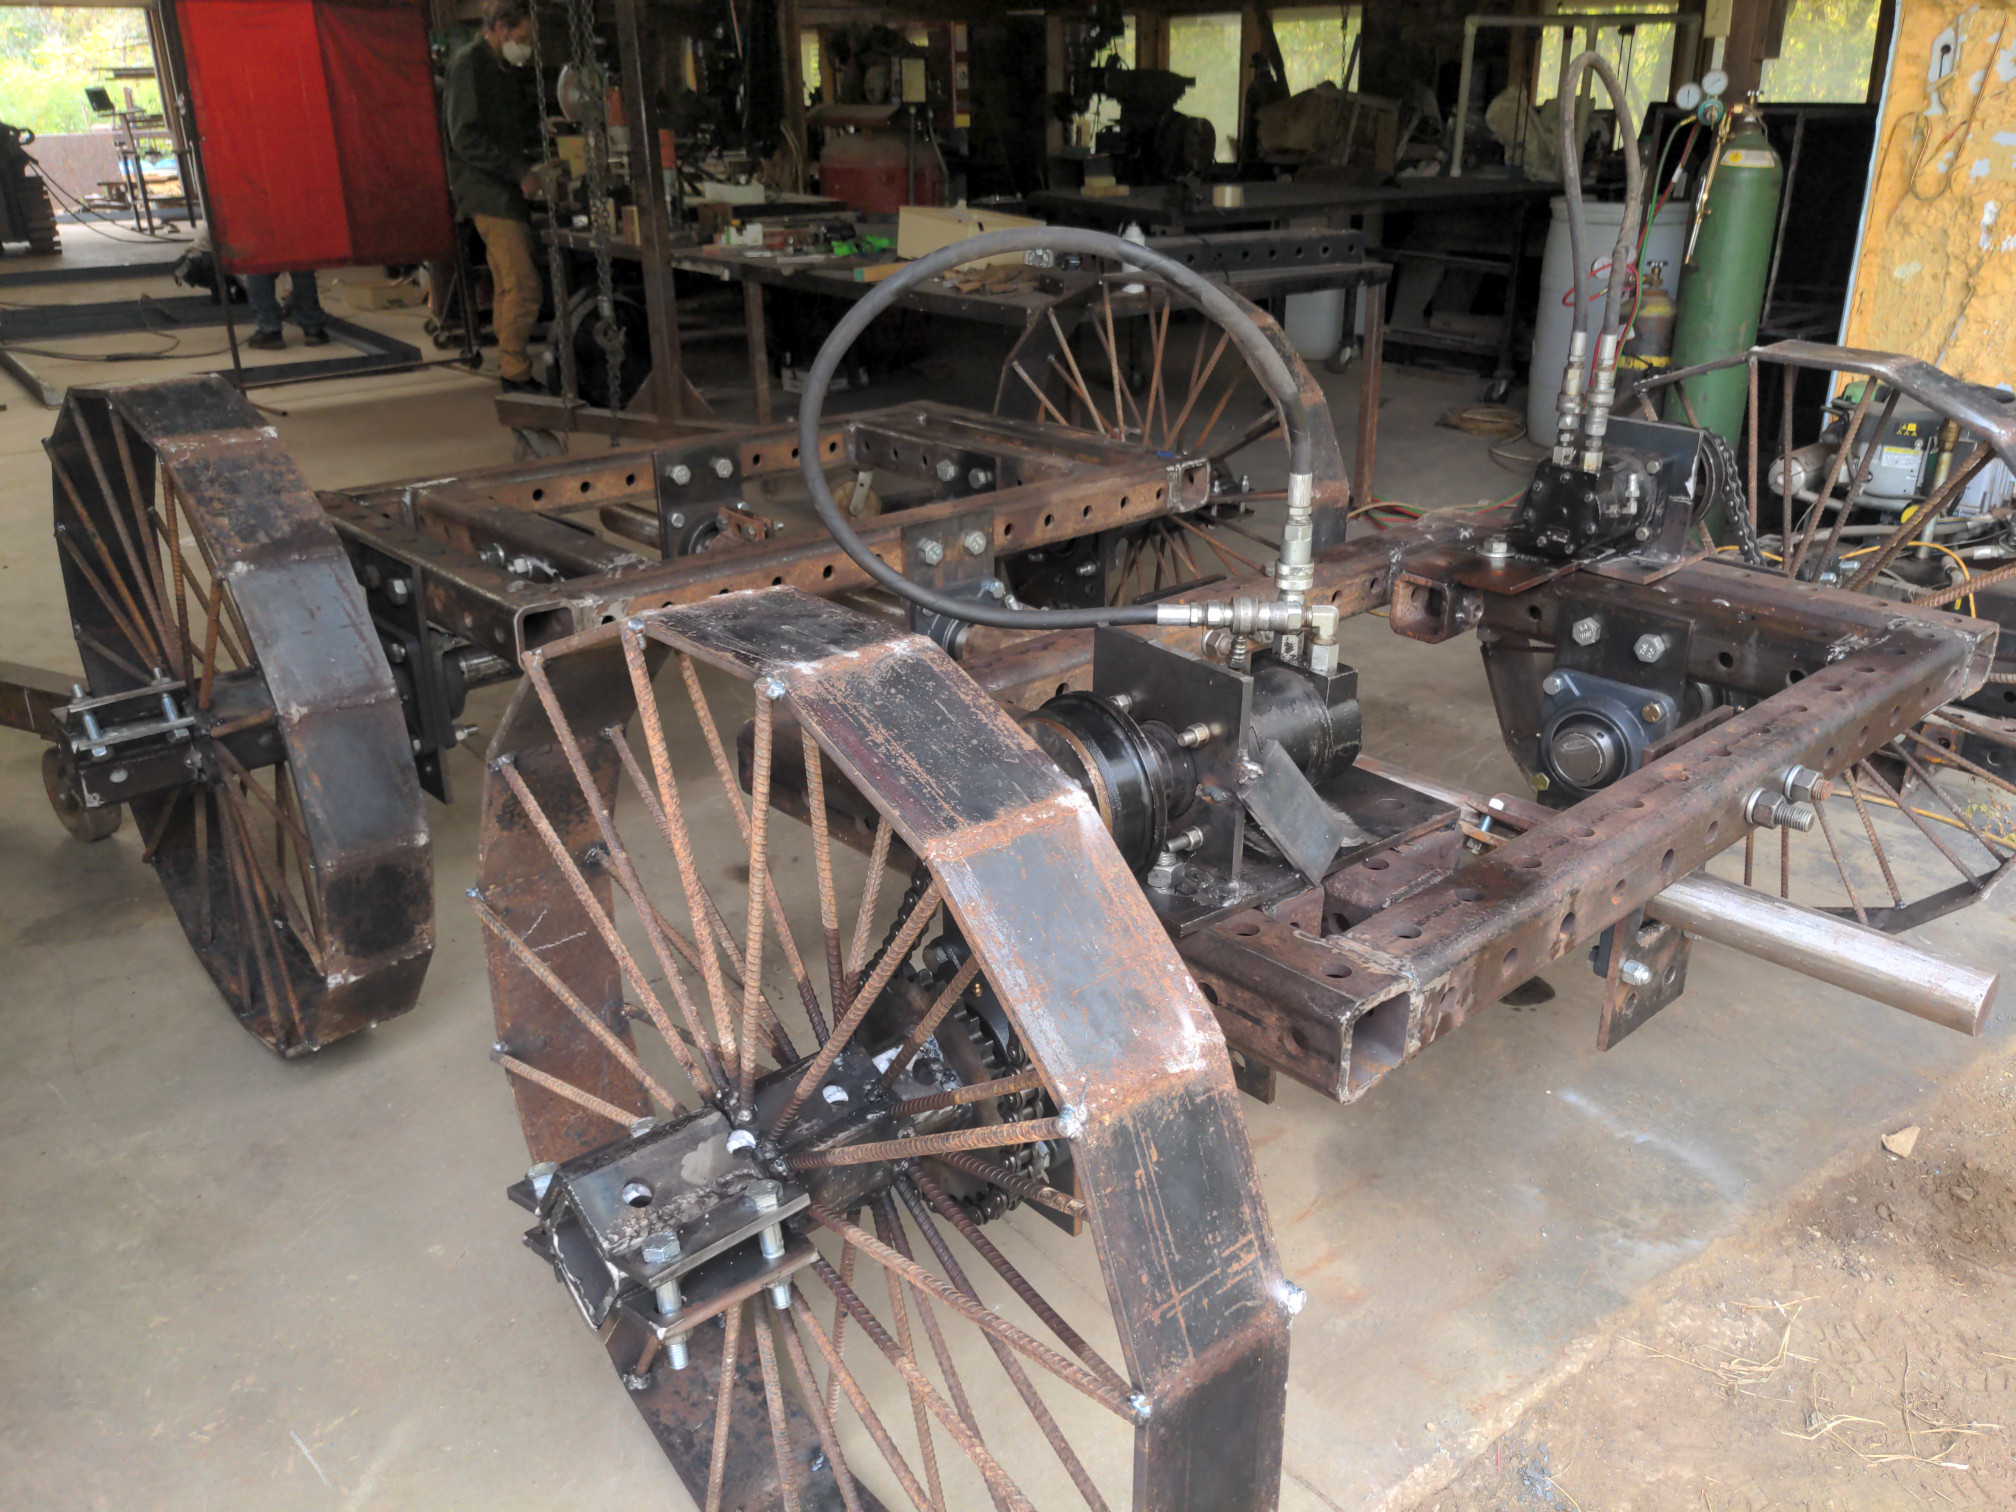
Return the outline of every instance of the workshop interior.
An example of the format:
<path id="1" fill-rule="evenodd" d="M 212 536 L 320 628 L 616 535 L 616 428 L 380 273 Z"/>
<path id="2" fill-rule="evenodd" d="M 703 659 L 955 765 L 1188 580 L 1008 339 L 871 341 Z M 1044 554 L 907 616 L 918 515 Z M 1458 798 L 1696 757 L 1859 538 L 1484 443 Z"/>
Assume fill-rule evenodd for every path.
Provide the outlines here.
<path id="1" fill-rule="evenodd" d="M 16 1174 L 0 1256 L 0 1502 L 12 1507 L 1006 1509 L 1180 1512 L 1690 1508 L 2016 1506 L 2016 1336 L 1963 1324 L 1961 1302 L 2016 1318 L 2016 1092 L 2000 978 L 2016 940 L 2016 433 L 2016 13 L 2005 0 L 1371 0 L 1340 6 L 875 0 L 155 0 L 149 6 L 0 6 L 0 1063 L 0 1153 Z M 1810 1243 L 1835 1258 L 1769 1292 L 1731 1279 L 1715 1333 L 1685 1338 L 1675 1302 Z M 1815 1192 L 1874 1192 L 1836 1235 Z M 1897 1215 L 1921 1180 L 1941 1238 Z"/>

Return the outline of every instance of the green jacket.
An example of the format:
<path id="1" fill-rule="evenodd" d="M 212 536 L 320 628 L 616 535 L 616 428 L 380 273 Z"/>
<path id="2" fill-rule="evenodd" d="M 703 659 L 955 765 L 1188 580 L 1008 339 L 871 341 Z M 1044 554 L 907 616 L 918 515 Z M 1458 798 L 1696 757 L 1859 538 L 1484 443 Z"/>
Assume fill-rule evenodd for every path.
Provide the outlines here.
<path id="1" fill-rule="evenodd" d="M 443 106 L 447 127 L 449 184 L 459 217 L 485 215 L 530 221 L 530 210 L 519 184 L 538 159 L 540 148 L 536 87 L 532 71 L 509 66 L 478 36 L 452 54 L 447 69 Z"/>

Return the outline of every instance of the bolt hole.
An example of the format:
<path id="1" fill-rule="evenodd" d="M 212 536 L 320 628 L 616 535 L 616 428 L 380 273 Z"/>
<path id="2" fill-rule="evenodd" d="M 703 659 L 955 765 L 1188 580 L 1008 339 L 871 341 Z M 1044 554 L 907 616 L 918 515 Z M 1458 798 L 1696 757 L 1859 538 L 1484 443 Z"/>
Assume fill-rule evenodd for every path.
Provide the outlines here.
<path id="1" fill-rule="evenodd" d="M 1242 937 L 1255 937 L 1261 932 L 1258 924 L 1250 921 L 1241 921 L 1233 925 L 1233 933 Z"/>
<path id="2" fill-rule="evenodd" d="M 1333 962 L 1325 965 L 1322 970 L 1322 975 L 1327 979 L 1340 980 L 1352 976 L 1352 968 L 1348 965 L 1341 962 Z"/>
<path id="3" fill-rule="evenodd" d="M 621 1200 L 631 1208 L 638 1209 L 649 1207 L 653 1199 L 652 1189 L 645 1183 L 637 1181 L 628 1182 L 621 1190 Z"/>
<path id="4" fill-rule="evenodd" d="M 1670 875 L 1675 859 L 1675 851 L 1669 847 L 1662 856 L 1659 865 L 1660 876 L 1664 878 Z"/>
<path id="5" fill-rule="evenodd" d="M 1480 901 L 1484 895 L 1482 891 L 1474 887 L 1464 886 L 1458 886 L 1455 890 L 1455 895 L 1458 900 L 1464 902 L 1473 902 Z"/>
<path id="6" fill-rule="evenodd" d="M 1375 856 L 1367 859 L 1364 863 L 1367 869 L 1373 871 L 1382 871 L 1390 868 L 1390 860 L 1383 856 Z"/>
<path id="7" fill-rule="evenodd" d="M 1507 950 L 1504 955 L 1502 965 L 1502 970 L 1505 974 L 1509 975 L 1517 969 L 1520 959 L 1520 951 L 1515 947 Z"/>
<path id="8" fill-rule="evenodd" d="M 1419 926 L 1411 924 L 1405 924 L 1396 927 L 1394 932 L 1397 938 L 1409 940 L 1421 938 L 1422 932 Z"/>
<path id="9" fill-rule="evenodd" d="M 1718 666 L 1724 670 L 1734 669 L 1735 661 L 1734 655 L 1726 650 L 1718 653 L 1716 658 Z"/>
<path id="10" fill-rule="evenodd" d="M 1577 916 L 1572 910 L 1565 913 L 1560 922 L 1558 930 L 1559 941 L 1564 948 L 1574 941 L 1577 924 Z"/>

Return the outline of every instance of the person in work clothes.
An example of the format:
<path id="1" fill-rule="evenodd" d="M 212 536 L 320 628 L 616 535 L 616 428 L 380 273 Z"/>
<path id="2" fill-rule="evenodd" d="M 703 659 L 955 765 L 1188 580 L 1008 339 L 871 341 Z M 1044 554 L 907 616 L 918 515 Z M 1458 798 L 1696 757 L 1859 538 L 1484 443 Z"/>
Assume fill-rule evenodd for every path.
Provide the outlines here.
<path id="1" fill-rule="evenodd" d="M 537 85 L 531 72 L 533 20 L 528 0 L 485 0 L 479 35 L 451 56 L 443 95 L 448 137 L 450 186 L 458 214 L 473 221 L 483 241 L 493 282 L 493 322 L 498 341 L 502 384 L 506 392 L 535 391 L 527 345 L 541 302 L 541 284 L 535 263 L 528 196 L 538 188 L 535 167 L 540 152 Z"/>
<path id="2" fill-rule="evenodd" d="M 248 347 L 261 350 L 279 350 L 286 345 L 282 321 L 290 317 L 302 328 L 304 345 L 315 346 L 328 344 L 330 338 L 326 328 L 326 316 L 320 304 L 315 273 L 309 270 L 291 272 L 292 304 L 283 311 L 278 292 L 278 274 L 247 274 L 246 281 L 249 301 L 254 315 L 256 330 L 246 343 Z"/>

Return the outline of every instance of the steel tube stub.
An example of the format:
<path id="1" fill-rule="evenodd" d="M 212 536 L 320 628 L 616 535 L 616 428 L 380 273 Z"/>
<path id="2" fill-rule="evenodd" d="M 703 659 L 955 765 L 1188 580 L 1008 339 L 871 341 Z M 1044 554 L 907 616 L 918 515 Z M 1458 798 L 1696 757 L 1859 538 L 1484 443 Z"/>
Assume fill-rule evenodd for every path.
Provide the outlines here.
<path id="1" fill-rule="evenodd" d="M 1663 890 L 1645 904 L 1649 916 L 1700 937 L 1835 985 L 1972 1037 L 1982 1033 L 1997 986 L 1999 974 L 1946 960 L 1877 930 L 1696 872 Z"/>

